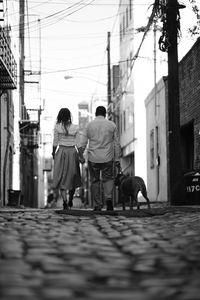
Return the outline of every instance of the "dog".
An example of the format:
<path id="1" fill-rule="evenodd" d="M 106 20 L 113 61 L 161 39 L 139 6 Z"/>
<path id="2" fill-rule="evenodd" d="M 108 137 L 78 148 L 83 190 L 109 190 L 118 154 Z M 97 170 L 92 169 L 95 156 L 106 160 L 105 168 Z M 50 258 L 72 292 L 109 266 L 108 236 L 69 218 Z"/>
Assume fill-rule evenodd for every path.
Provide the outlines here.
<path id="1" fill-rule="evenodd" d="M 132 176 L 124 175 L 123 173 L 119 173 L 115 178 L 114 183 L 119 189 L 119 195 L 122 200 L 123 211 L 124 209 L 125 211 L 125 200 L 130 199 L 129 203 L 130 207 L 129 206 L 130 210 L 133 210 L 133 203 L 135 202 L 137 206 L 137 209 L 140 209 L 140 205 L 138 199 L 138 192 L 140 191 L 147 202 L 148 208 L 150 208 L 150 201 L 147 195 L 147 191 L 146 186 L 143 179 L 141 177 L 137 176 Z"/>

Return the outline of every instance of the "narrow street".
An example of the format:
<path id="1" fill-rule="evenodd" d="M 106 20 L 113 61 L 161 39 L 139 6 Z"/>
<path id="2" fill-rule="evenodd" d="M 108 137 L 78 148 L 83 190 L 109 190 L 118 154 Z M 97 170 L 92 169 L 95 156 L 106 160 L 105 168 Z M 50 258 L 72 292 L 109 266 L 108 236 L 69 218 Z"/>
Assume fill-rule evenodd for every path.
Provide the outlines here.
<path id="1" fill-rule="evenodd" d="M 128 212 L 109 215 L 105 213 L 97 214 L 88 211 L 84 215 L 84 210 L 76 209 L 66 213 L 62 210 L 44 209 L 0 209 L 0 280 L 1 300 L 79 299 L 84 300 L 130 300 L 150 300 L 165 299 L 186 300 L 199 299 L 200 291 L 199 279 L 200 263 L 200 207 L 170 207 L 147 210 L 142 208 L 139 214 L 136 210 L 131 216 Z"/>

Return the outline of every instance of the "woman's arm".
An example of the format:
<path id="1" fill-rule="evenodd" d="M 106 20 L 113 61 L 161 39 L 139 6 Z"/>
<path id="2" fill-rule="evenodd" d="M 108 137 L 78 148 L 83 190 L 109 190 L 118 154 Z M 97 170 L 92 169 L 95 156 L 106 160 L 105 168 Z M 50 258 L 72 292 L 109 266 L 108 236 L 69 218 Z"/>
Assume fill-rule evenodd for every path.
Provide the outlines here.
<path id="1" fill-rule="evenodd" d="M 53 146 L 52 151 L 52 156 L 54 160 L 56 150 L 57 148 L 57 146 Z"/>
<path id="2" fill-rule="evenodd" d="M 56 124 L 54 128 L 53 140 L 52 155 L 52 156 L 54 160 L 56 149 L 57 149 L 58 141 L 58 131 L 56 129 Z"/>

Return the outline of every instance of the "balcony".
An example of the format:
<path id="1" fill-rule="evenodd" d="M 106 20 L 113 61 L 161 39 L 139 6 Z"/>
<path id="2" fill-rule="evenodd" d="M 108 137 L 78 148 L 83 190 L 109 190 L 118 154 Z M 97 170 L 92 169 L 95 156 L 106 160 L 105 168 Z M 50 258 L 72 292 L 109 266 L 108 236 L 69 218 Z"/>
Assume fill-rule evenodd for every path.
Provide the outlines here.
<path id="1" fill-rule="evenodd" d="M 20 141 L 20 143 L 22 148 L 33 149 L 39 148 L 39 138 L 40 140 L 39 133 L 39 126 L 38 122 L 30 121 L 26 120 L 28 121 L 23 121 L 19 122 L 20 136 L 21 143 Z"/>
<path id="2" fill-rule="evenodd" d="M 16 89 L 17 87 L 17 65 L 16 63 L 13 55 L 6 37 L 4 33 L 3 29 L 0 25 L 0 88 L 1 90 L 8 89 Z"/>
<path id="3" fill-rule="evenodd" d="M 27 109 L 25 105 L 21 105 L 21 121 L 19 122 L 19 126 L 21 143 L 21 147 L 24 148 L 31 149 L 29 148 L 35 149 L 39 147 L 40 139 L 39 133 L 40 127 L 39 118 L 39 114 L 38 109 Z M 30 113 L 35 111 L 36 115 L 31 115 Z"/>

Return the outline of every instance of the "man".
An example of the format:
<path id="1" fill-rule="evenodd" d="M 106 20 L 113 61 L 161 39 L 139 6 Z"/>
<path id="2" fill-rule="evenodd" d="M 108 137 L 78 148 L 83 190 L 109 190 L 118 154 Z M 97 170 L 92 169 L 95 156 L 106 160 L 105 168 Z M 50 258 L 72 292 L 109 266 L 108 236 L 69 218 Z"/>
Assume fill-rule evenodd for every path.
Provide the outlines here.
<path id="1" fill-rule="evenodd" d="M 88 166 L 91 180 L 92 190 L 93 199 L 95 204 L 94 210 L 101 210 L 102 208 L 101 194 L 100 183 L 100 171 L 102 172 L 102 176 L 104 199 L 106 200 L 107 210 L 113 210 L 112 196 L 113 192 L 114 182 L 113 183 L 114 167 L 116 166 L 120 166 L 121 147 L 120 146 L 117 129 L 115 123 L 106 119 L 106 109 L 102 106 L 97 106 L 95 114 L 96 118 L 88 124 L 82 135 L 81 142 L 82 151 L 84 151 L 88 143 Z"/>

